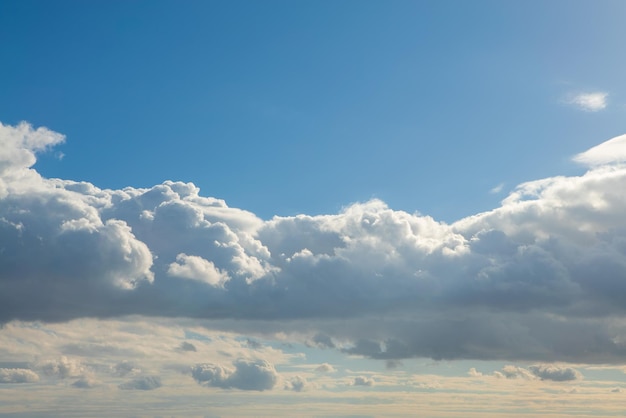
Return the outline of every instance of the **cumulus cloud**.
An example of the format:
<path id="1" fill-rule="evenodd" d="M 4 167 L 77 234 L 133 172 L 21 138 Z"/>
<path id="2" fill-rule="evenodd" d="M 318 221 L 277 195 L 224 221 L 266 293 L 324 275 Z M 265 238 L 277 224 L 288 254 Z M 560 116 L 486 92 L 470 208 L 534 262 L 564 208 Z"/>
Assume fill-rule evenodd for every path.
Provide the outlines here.
<path id="1" fill-rule="evenodd" d="M 373 386 L 376 382 L 371 378 L 364 376 L 358 376 L 356 377 L 355 377 L 352 383 L 352 385 L 357 386 Z"/>
<path id="2" fill-rule="evenodd" d="M 203 385 L 217 387 L 227 389 L 231 388 L 243 390 L 253 390 L 258 391 L 271 390 L 276 384 L 278 380 L 278 375 L 273 365 L 267 361 L 261 360 L 255 361 L 240 359 L 233 364 L 234 368 L 227 368 L 220 365 L 212 364 L 199 364 L 194 366 L 191 371 L 192 377 L 199 383 Z"/>
<path id="3" fill-rule="evenodd" d="M 29 369 L 9 368 L 0 368 L 0 383 L 30 383 L 39 381 L 39 377 L 36 373 Z"/>
<path id="4" fill-rule="evenodd" d="M 578 380 L 582 379 L 582 374 L 574 368 L 568 367 L 562 367 L 554 365 L 535 365 L 529 367 L 529 370 L 536 376 L 542 380 L 561 381 L 569 381 Z"/>
<path id="5" fill-rule="evenodd" d="M 626 291 L 626 165 L 626 142 L 621 136 L 574 157 L 590 167 L 580 176 L 547 178 L 518 185 L 495 209 L 446 224 L 430 217 L 394 210 L 378 199 L 349 205 L 334 215 L 275 217 L 267 222 L 244 210 L 228 207 L 223 200 L 203 196 L 194 184 L 169 181 L 145 189 L 102 190 L 89 183 L 43 178 L 32 168 L 37 153 L 63 140 L 62 135 L 25 125 L 0 127 L 0 324 L 14 319 L 56 321 L 85 317 L 103 318 L 130 314 L 211 319 L 213 327 L 299 335 L 306 344 L 389 361 L 412 357 L 490 359 L 517 361 L 609 363 L 621 362 L 626 352 L 626 311 L 621 297 Z M 241 375 L 265 376 L 272 385 L 273 368 L 243 362 L 227 368 L 215 365 L 198 365 L 193 378 L 206 385 L 221 387 L 245 388 Z M 68 347 L 67 354 L 81 353 L 84 347 Z"/>
<path id="6" fill-rule="evenodd" d="M 301 392 L 307 390 L 309 386 L 309 383 L 306 378 L 305 378 L 301 376 L 294 376 L 294 377 L 290 379 L 285 382 L 285 389 L 287 390 L 291 390 L 297 392 Z"/>
<path id="7" fill-rule="evenodd" d="M 333 366 L 328 363 L 323 363 L 321 364 L 315 368 L 315 371 L 321 373 L 332 373 L 336 372 L 336 370 Z"/>
<path id="8" fill-rule="evenodd" d="M 121 384 L 117 387 L 124 390 L 152 390 L 160 388 L 162 385 L 161 380 L 159 376 L 143 376 L 129 381 Z"/>
<path id="9" fill-rule="evenodd" d="M 64 356 L 57 360 L 53 360 L 43 363 L 41 367 L 44 374 L 51 376 L 60 378 L 77 377 L 85 372 L 85 368 L 78 360 L 70 359 Z"/>
<path id="10" fill-rule="evenodd" d="M 573 381 L 582 379 L 582 374 L 574 368 L 555 365 L 541 364 L 539 365 L 533 365 L 526 368 L 510 365 L 505 366 L 499 371 L 494 372 L 494 376 L 500 378 L 533 380 L 537 379 L 555 381 L 559 382 L 566 381 Z M 480 376 L 482 375 L 472 368 L 469 374 L 474 377 Z"/>
<path id="11" fill-rule="evenodd" d="M 599 111 L 605 109 L 607 105 L 607 101 L 608 93 L 604 92 L 592 92 L 588 93 L 581 93 L 573 96 L 567 100 L 567 103 L 578 107 L 583 110 L 593 112 Z"/>

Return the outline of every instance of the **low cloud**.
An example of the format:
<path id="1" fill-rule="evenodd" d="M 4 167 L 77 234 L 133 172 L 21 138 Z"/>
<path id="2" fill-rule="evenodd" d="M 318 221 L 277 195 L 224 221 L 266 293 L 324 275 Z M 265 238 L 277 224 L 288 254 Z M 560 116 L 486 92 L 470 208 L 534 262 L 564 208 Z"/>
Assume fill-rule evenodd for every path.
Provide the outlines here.
<path id="1" fill-rule="evenodd" d="M 393 362 L 405 358 L 504 360 L 538 362 L 621 363 L 626 353 L 626 325 L 618 319 L 625 317 L 626 267 L 626 141 L 620 136 L 574 157 L 590 168 L 579 176 L 547 178 L 520 184 L 495 209 L 446 224 L 430 217 L 394 210 L 379 200 L 351 204 L 334 215 L 276 217 L 265 222 L 249 211 L 229 207 L 223 200 L 203 196 L 194 184 L 170 181 L 148 188 L 100 189 L 90 183 L 44 178 L 32 168 L 37 154 L 62 141 L 63 135 L 24 124 L 14 127 L 0 125 L 0 269 L 0 324 L 15 320 L 56 322 L 85 317 L 105 318 L 133 315 L 198 318 L 229 331 L 251 330 L 260 333 L 292 335 L 309 345 Z M 193 376 L 198 382 L 211 386 L 261 390 L 274 387 L 276 375 L 272 367 L 243 362 L 225 368 L 215 365 L 197 365 Z M 76 356 L 104 347 L 68 345 L 63 353 Z M 247 386 L 243 375 L 258 380 Z"/>
<path id="2" fill-rule="evenodd" d="M 626 135 L 620 135 L 575 156 L 573 160 L 579 163 L 593 167 L 618 163 L 622 163 L 626 162 Z"/>
<path id="3" fill-rule="evenodd" d="M 331 365 L 327 363 L 324 363 L 315 368 L 315 371 L 321 373 L 332 373 L 336 372 L 336 369 Z"/>
<path id="4" fill-rule="evenodd" d="M 583 376 L 580 372 L 573 368 L 569 367 L 563 367 L 555 365 L 543 365 L 534 365 L 527 368 L 510 365 L 505 366 L 499 371 L 494 372 L 494 376 L 500 378 L 533 380 L 537 379 L 555 381 L 557 382 L 581 380 Z M 470 371 L 470 376 L 477 377 L 482 375 L 472 368 Z"/>
<path id="5" fill-rule="evenodd" d="M 301 392 L 307 390 L 309 386 L 309 384 L 306 378 L 299 376 L 295 376 L 285 382 L 285 389 L 290 390 L 297 392 Z"/>
<path id="6" fill-rule="evenodd" d="M 359 377 L 355 377 L 352 383 L 352 385 L 357 386 L 373 386 L 376 382 L 371 378 L 363 376 L 357 376 Z"/>
<path id="7" fill-rule="evenodd" d="M 121 384 L 117 387 L 124 390 L 142 390 L 146 391 L 160 388 L 162 385 L 160 377 L 156 376 L 144 376 L 129 381 Z"/>
<path id="8" fill-rule="evenodd" d="M 278 380 L 278 375 L 272 364 L 266 361 L 262 360 L 253 361 L 240 359 L 233 364 L 234 368 L 229 368 L 214 364 L 199 364 L 193 367 L 191 371 L 192 377 L 199 383 L 203 385 L 228 389 L 253 390 L 258 391 L 271 390 L 276 384 Z"/>
<path id="9" fill-rule="evenodd" d="M 553 365 L 537 365 L 533 366 L 530 366 L 529 369 L 533 374 L 542 380 L 561 381 L 571 381 L 578 380 L 582 379 L 582 374 L 574 368 L 568 367 L 561 367 Z"/>
<path id="10" fill-rule="evenodd" d="M 567 98 L 567 103 L 575 106 L 585 111 L 596 112 L 605 109 L 607 105 L 607 101 L 608 93 L 604 92 L 592 92 L 588 93 L 582 93 L 575 95 L 568 99 Z"/>
<path id="11" fill-rule="evenodd" d="M 39 381 L 39 377 L 36 373 L 31 370 L 27 369 L 14 369 L 0 368 L 0 384 L 4 383 L 8 384 L 17 383 L 30 383 Z"/>

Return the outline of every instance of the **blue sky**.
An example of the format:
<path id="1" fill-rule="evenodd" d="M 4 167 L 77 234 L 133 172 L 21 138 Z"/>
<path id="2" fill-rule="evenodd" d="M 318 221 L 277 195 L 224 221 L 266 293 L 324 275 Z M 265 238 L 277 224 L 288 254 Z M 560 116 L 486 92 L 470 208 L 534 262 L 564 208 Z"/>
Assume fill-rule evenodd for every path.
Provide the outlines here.
<path id="1" fill-rule="evenodd" d="M 1 1 L 0 7 L 0 417 L 263 416 L 372 416 L 479 417 L 592 416 L 622 416 L 626 386 L 626 313 L 623 302 L 626 272 L 626 87 L 623 76 L 626 3 L 619 1 L 55 1 Z"/>
<path id="2" fill-rule="evenodd" d="M 332 213 L 353 202 L 378 197 L 397 209 L 423 213 L 448 222 L 494 207 L 503 195 L 489 195 L 489 190 L 503 182 L 505 192 L 519 183 L 543 176 L 576 172 L 568 157 L 620 133 L 624 102 L 622 75 L 624 57 L 617 52 L 624 35 L 622 2 L 382 2 L 360 1 L 322 2 L 138 2 L 23 2 L 4 2 L 1 15 L 4 65 L 0 109 L 5 124 L 25 120 L 66 134 L 68 142 L 57 149 L 66 156 L 61 162 L 45 155 L 37 165 L 44 175 L 90 181 L 101 187 L 151 186 L 167 179 L 192 181 L 206 193 L 267 218 L 277 215 Z M 569 95 L 596 91 L 609 92 L 609 106 L 604 112 L 582 112 L 563 103 Z"/>

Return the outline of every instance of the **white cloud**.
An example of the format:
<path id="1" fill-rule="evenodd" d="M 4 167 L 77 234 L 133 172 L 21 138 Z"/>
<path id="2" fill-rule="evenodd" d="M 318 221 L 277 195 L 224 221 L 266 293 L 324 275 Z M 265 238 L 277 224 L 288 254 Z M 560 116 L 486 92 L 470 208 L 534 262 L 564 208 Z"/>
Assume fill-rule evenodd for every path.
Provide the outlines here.
<path id="1" fill-rule="evenodd" d="M 574 105 L 578 107 L 583 110 L 593 112 L 599 111 L 605 109 L 607 105 L 607 101 L 608 93 L 604 92 L 591 92 L 589 93 L 582 93 L 575 95 L 566 101 L 568 103 Z"/>
<path id="2" fill-rule="evenodd" d="M 521 184 L 496 209 L 447 224 L 427 217 L 394 210 L 379 200 L 352 204 L 335 215 L 276 217 L 266 222 L 247 211 L 229 207 L 219 199 L 203 197 L 193 184 L 168 181 L 148 189 L 102 190 L 88 183 L 42 178 L 31 166 L 36 152 L 62 140 L 61 135 L 22 126 L 15 128 L 1 126 L 0 139 L 4 167 L 0 177 L 0 235 L 4 237 L 0 254 L 0 322 L 19 320 L 67 321 L 74 318 L 136 315 L 206 319 L 208 326 L 294 336 L 311 345 L 384 360 L 395 360 L 412 357 L 492 359 L 602 363 L 620 362 L 626 352 L 626 324 L 614 319 L 626 315 L 621 296 L 626 290 L 626 193 L 626 167 L 607 157 L 623 147 L 623 141 L 610 140 L 610 150 L 581 153 L 579 159 L 594 162 L 588 172 L 580 176 L 549 178 Z M 245 373 L 266 383 L 252 386 L 266 388 L 275 384 L 273 368 L 245 362 L 226 368 L 211 363 L 196 370 L 196 380 L 210 386 L 244 388 Z M 121 357 L 133 350 L 100 340 L 83 344 L 68 343 L 63 354 L 70 357 L 107 351 Z M 167 347 L 181 356 L 182 337 Z M 196 356 L 196 352 L 187 349 L 185 356 Z"/>
<path id="3" fill-rule="evenodd" d="M 504 187 L 504 183 L 501 183 L 499 184 L 491 189 L 490 188 L 490 193 L 492 194 L 496 194 L 500 193 L 503 189 Z"/>
<path id="4" fill-rule="evenodd" d="M 602 143 L 584 152 L 574 156 L 573 160 L 579 163 L 592 167 L 615 163 L 621 163 L 626 162 L 626 135 L 620 135 Z"/>
<path id="5" fill-rule="evenodd" d="M 177 255 L 176 262 L 169 264 L 168 273 L 170 276 L 199 281 L 204 282 L 212 286 L 218 287 L 222 287 L 225 282 L 229 280 L 229 276 L 215 267 L 213 263 L 197 256 L 190 256 L 183 253 Z"/>
<path id="6" fill-rule="evenodd" d="M 332 373 L 336 372 L 336 369 L 331 365 L 327 363 L 323 363 L 315 368 L 315 371 L 321 373 Z"/>

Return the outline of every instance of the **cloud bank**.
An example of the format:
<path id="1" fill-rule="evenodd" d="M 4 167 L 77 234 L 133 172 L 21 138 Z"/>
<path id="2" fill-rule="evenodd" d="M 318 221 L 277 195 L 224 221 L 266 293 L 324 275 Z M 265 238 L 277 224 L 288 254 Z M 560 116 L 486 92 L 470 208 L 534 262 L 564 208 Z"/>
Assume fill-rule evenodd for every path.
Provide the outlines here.
<path id="1" fill-rule="evenodd" d="M 84 317 L 116 317 L 130 314 L 198 318 L 225 328 L 247 327 L 263 332 L 307 333 L 310 341 L 353 354 L 388 360 L 422 356 L 438 359 L 468 358 L 599 363 L 621 362 L 626 352 L 626 320 L 622 295 L 626 292 L 626 172 L 623 159 L 606 156 L 626 154 L 621 136 L 575 157 L 591 167 L 581 176 L 548 178 L 521 184 L 496 209 L 447 224 L 424 216 L 393 210 L 380 200 L 353 204 L 332 215 L 279 217 L 264 221 L 248 211 L 229 207 L 220 199 L 202 196 L 194 184 L 168 181 L 150 188 L 100 189 L 90 183 L 44 178 L 32 168 L 37 154 L 63 141 L 63 135 L 24 124 L 15 127 L 0 126 L 0 323 L 16 320 L 64 321 Z M 239 387 L 242 374 L 266 377 L 257 365 L 241 364 L 229 369 L 204 365 L 194 371 L 196 380 L 206 385 Z"/>

